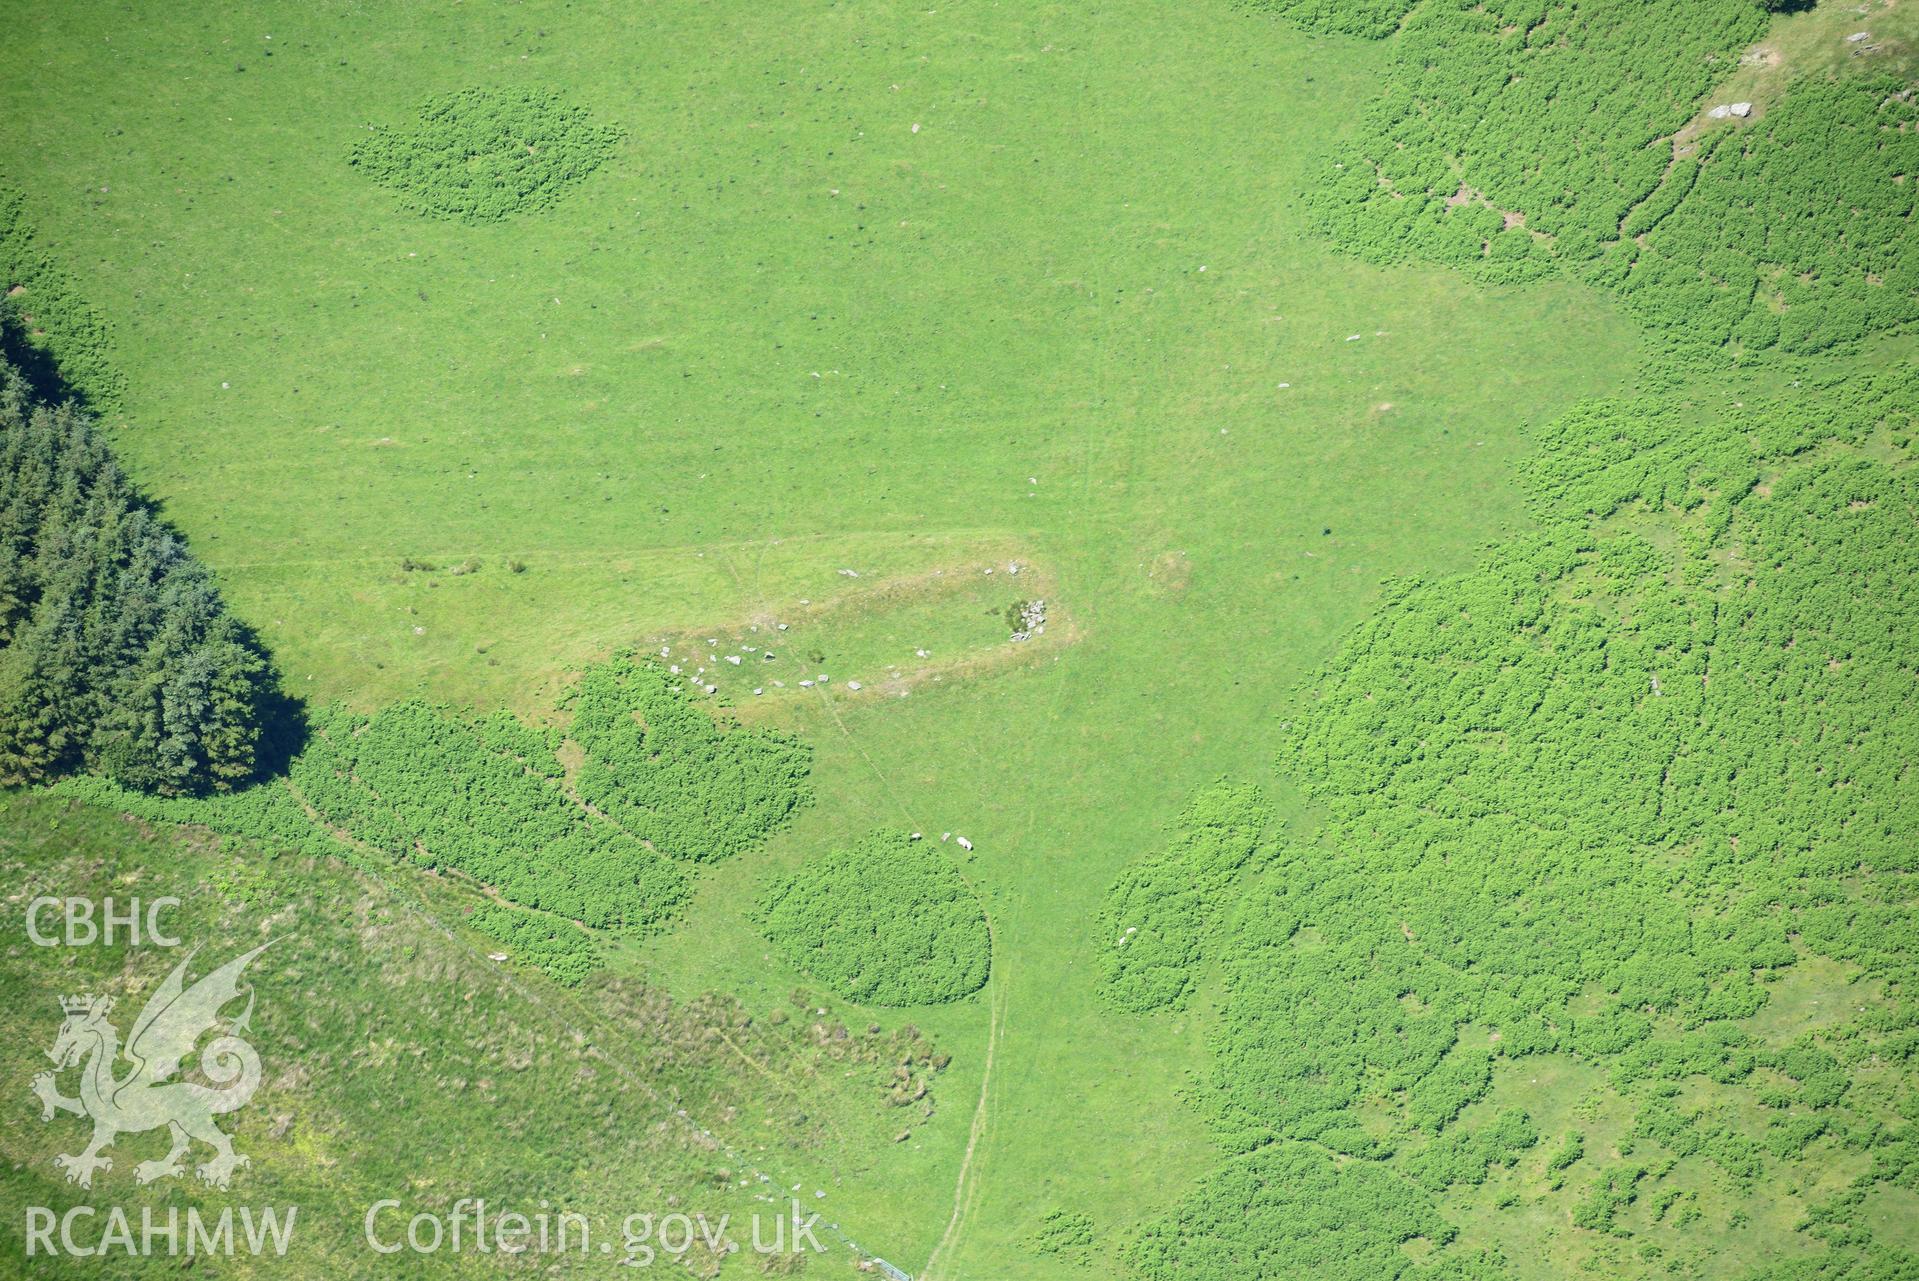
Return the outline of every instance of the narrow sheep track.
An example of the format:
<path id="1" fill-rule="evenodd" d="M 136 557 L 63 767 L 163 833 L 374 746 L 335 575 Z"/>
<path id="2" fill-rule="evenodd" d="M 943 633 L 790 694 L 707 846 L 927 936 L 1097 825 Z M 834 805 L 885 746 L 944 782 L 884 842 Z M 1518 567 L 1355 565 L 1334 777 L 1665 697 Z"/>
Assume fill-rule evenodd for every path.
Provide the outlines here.
<path id="1" fill-rule="evenodd" d="M 939 1264 L 957 1236 L 977 1188 L 968 1184 L 978 1144 L 986 1127 L 995 1059 L 1004 1021 L 1005 995 L 1008 987 L 1003 970 L 1004 957 L 998 946 L 995 922 L 987 901 L 956 861 L 955 870 L 981 907 L 988 934 L 988 967 L 991 1007 L 979 1094 L 956 1180 L 953 1207 L 943 1233 L 920 1276 L 922 1281 L 934 1281 L 940 1275 Z M 847 728 L 830 693 L 822 687 L 815 692 L 844 737 L 858 751 L 904 817 L 911 821 L 911 813 L 884 771 Z"/>
<path id="2" fill-rule="evenodd" d="M 958 1236 L 966 1215 L 976 1195 L 977 1185 L 968 1186 L 977 1147 L 985 1129 L 988 1113 L 994 1063 L 1004 1019 L 1004 996 L 1006 986 L 1001 975 L 996 971 L 993 1000 L 979 1095 L 956 1180 L 953 1208 L 942 1236 L 928 1260 L 920 1281 L 937 1281 L 941 1277 L 940 1262 Z M 997 949 L 992 949 L 994 964 L 999 960 Z M 988 920 L 989 942 L 992 936 L 990 914 Z"/>

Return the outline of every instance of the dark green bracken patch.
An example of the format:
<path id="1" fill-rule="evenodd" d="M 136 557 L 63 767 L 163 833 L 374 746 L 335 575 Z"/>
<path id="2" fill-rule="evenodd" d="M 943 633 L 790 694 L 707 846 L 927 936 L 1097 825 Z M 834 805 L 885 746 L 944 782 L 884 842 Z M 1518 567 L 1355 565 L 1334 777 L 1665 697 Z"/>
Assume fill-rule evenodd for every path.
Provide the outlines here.
<path id="1" fill-rule="evenodd" d="M 809 747 L 784 735 L 719 723 L 685 693 L 684 683 L 656 665 L 621 657 L 586 669 L 568 701 L 574 717 L 569 736 L 584 750 L 576 785 L 583 800 L 659 852 L 677 858 L 711 862 L 753 847 L 789 821 L 795 811 L 811 802 Z"/>
<path id="2" fill-rule="evenodd" d="M 878 1005 L 925 1005 L 953 1000 L 978 990 L 987 981 L 991 942 L 982 905 L 952 862 L 938 848 L 897 833 L 876 833 L 854 846 L 810 859 L 796 873 L 773 882 L 761 899 L 758 915 L 765 934 L 793 963 L 845 998 Z"/>
<path id="3" fill-rule="evenodd" d="M 379 183 L 395 190 L 410 209 L 431 216 L 480 224 L 546 208 L 605 161 L 622 136 L 618 128 L 594 124 L 586 111 L 545 90 L 472 88 L 430 98 L 420 107 L 418 124 L 408 127 L 378 127 L 354 146 L 349 161 Z"/>
<path id="4" fill-rule="evenodd" d="M 1092 1218 L 1083 1212 L 1056 1209 L 1046 1214 L 1029 1238 L 1030 1247 L 1036 1252 L 1081 1264 L 1087 1263 L 1096 1240 Z"/>
<path id="5" fill-rule="evenodd" d="M 539 915 L 505 904 L 487 904 L 475 909 L 466 922 L 471 928 L 507 946 L 517 959 L 541 971 L 563 986 L 576 986 L 599 966 L 592 941 L 586 932 L 556 917 Z"/>

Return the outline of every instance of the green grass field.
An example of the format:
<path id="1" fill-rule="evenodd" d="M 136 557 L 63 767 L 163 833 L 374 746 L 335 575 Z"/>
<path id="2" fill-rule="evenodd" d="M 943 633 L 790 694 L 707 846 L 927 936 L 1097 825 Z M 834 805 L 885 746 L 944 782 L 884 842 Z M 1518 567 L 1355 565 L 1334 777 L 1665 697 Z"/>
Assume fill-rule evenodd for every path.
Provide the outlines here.
<path id="1" fill-rule="evenodd" d="M 1377 67 L 1371 52 L 1239 15 L 1113 10 L 1091 25 L 1065 9 L 982 23 L 961 11 L 819 9 L 799 30 L 697 5 L 650 10 L 645 31 L 565 10 L 490 23 L 458 7 L 383 15 L 258 9 L 241 28 L 187 9 L 130 28 L 111 10 L 74 6 L 17 21 L 8 164 L 35 177 L 31 216 L 112 320 L 131 389 L 117 446 L 274 646 L 302 693 L 368 704 L 405 693 L 532 706 L 558 671 L 646 632 L 824 592 L 840 564 L 921 566 L 912 541 L 994 536 L 1058 560 L 1089 536 L 1140 561 L 1185 552 L 1207 579 L 1205 531 L 1174 522 L 1233 505 L 1235 484 L 1288 496 L 1254 528 L 1283 547 L 1345 517 L 1320 565 L 1246 565 L 1239 573 L 1300 572 L 1304 588 L 1443 561 L 1425 548 L 1480 535 L 1416 513 L 1496 481 L 1522 419 L 1619 382 L 1632 340 L 1595 302 L 1560 290 L 1489 300 L 1441 274 L 1383 276 L 1338 260 L 1285 218 L 1301 170 Z M 613 161 L 538 219 L 474 227 L 419 219 L 345 163 L 367 123 L 402 124 L 424 96 L 473 82 L 551 85 L 628 135 Z M 444 565 L 478 557 L 480 573 L 431 587 L 399 570 L 406 556 Z M 1149 61 L 1145 83 L 1108 84 L 1103 68 Z M 75 137 L 74 112 L 112 122 Z M 1568 343 L 1586 358 L 1547 377 Z M 1063 590 L 1096 568 L 1061 564 Z"/>
<path id="2" fill-rule="evenodd" d="M 947 1054 L 932 1116 L 897 1144 L 887 1109 L 819 1072 L 782 1038 L 696 1064 L 708 1104 L 820 1116 L 772 1139 L 768 1163 L 832 1190 L 833 1214 L 857 1240 L 922 1278 L 1121 1277 L 1120 1245 L 1222 1161 L 1194 1095 L 1206 1062 L 1211 1003 L 1150 1019 L 1118 1017 L 1099 995 L 1092 948 L 1107 890 L 1209 779 L 1258 778 L 1295 832 L 1314 817 L 1274 764 L 1294 691 L 1380 603 L 1383 580 L 1467 570 L 1485 547 L 1533 528 L 1514 477 L 1532 429 L 1587 397 L 1633 392 L 1648 339 L 1608 294 L 1564 279 L 1493 285 L 1435 266 L 1376 267 L 1344 255 L 1310 228 L 1301 202 L 1388 72 L 1388 47 L 1221 4 L 728 6 L 670 0 L 640 10 L 564 4 L 180 4 L 0 4 L 0 175 L 24 188 L 29 223 L 109 322 L 124 395 L 106 417 L 115 450 L 269 646 L 295 695 L 368 712 L 412 696 L 549 723 L 578 671 L 618 650 L 780 648 L 778 664 L 717 669 L 725 702 L 812 745 L 814 802 L 762 849 L 700 871 L 685 915 L 662 934 L 612 942 L 608 983 L 647 986 L 690 1008 L 720 992 L 762 1022 L 812 983 L 760 935 L 753 907 L 768 877 L 882 828 L 965 834 L 977 848 L 959 864 L 991 915 L 994 967 L 983 991 L 927 1009 L 833 1007 L 849 1026 L 915 1027 Z M 622 135 L 607 161 L 543 210 L 480 225 L 420 217 L 347 161 L 369 126 L 405 126 L 424 99 L 474 85 L 551 89 Z M 1524 1277 L 1652 1272 L 1638 1246 L 1574 1230 L 1542 1167 L 1563 1134 L 1582 1127 L 1594 1149 L 1632 1121 L 1599 1067 L 1554 1055 L 1502 1064 L 1480 1113 L 1523 1105 L 1543 1136 L 1536 1152 L 1449 1203 L 1466 1245 L 1502 1249 Z M 55 801 L 14 799 L 6 859 L 41 884 L 92 854 L 149 889 L 253 869 L 243 845 L 171 847 L 91 809 L 56 822 Z M 567 1115 L 567 1092 L 549 1081 L 516 1096 L 584 1165 L 514 1180 L 605 1203 L 687 1187 L 703 1166 L 664 1138 L 628 1145 Z M 344 1205 L 404 1174 L 342 1150 L 396 1133 L 341 1076 L 352 1027 L 321 1032 L 312 1091 L 284 1093 L 332 1137 L 335 1180 L 250 1132 L 292 1189 Z M 418 895 L 427 912 L 453 921 L 472 896 L 417 875 L 321 864 L 278 893 L 301 931 L 342 926 L 334 894 Z M 1793 1229 L 1783 1208 L 1754 1243 L 1643 1225 L 1679 1257 L 1756 1264 Z M 1849 970 L 1782 981 L 1766 1014 L 1800 1029 Z M 1087 1217 L 1095 1242 L 1080 1265 L 1034 1253 L 1035 1232 L 1058 1210 Z M 372 953 L 351 999 L 398 1028 L 416 997 L 383 985 Z M 1022 650 L 1005 641 L 1004 607 L 1044 594 L 1053 626 Z M 532 1139 L 476 1116 L 485 1144 L 456 1167 L 476 1178 Z M 8 936 L 7 983 L 35 1001 L 62 987 Z M 649 1136 L 666 1109 L 630 1092 L 592 1101 Z M 0 1129 L 0 1153 L 18 1164 L 49 1143 L 27 1116 Z M 548 1013 L 503 994 L 492 1018 L 559 1038 Z M 342 1275 L 373 1274 L 342 1237 L 318 1256 Z M 654 1025 L 615 1014 L 609 1043 L 645 1045 Z M 0 1176 L 6 1202 L 50 1194 L 20 1173 Z"/>

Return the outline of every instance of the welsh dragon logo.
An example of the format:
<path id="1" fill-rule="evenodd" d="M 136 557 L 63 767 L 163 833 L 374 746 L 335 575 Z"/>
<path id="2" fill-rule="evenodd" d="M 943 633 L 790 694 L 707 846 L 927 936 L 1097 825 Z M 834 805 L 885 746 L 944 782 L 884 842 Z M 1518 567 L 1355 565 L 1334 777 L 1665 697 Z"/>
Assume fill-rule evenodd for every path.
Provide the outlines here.
<path id="1" fill-rule="evenodd" d="M 163 1159 L 142 1161 L 134 1169 L 140 1184 L 183 1174 L 182 1160 L 195 1139 L 214 1149 L 214 1156 L 195 1170 L 201 1180 L 225 1190 L 234 1171 L 249 1163 L 213 1119 L 241 1108 L 252 1098 L 262 1078 L 259 1055 L 241 1035 L 247 1030 L 254 999 L 249 988 L 245 1010 L 198 1054 L 198 1071 L 211 1085 L 181 1079 L 181 1065 L 202 1037 L 221 1023 L 220 1010 L 239 996 L 241 973 L 271 942 L 236 958 L 186 988 L 183 980 L 192 952 L 177 965 L 146 1004 L 133 1024 L 123 1055 L 131 1067 L 121 1076 L 114 1073 L 122 1053 L 118 1031 L 107 1019 L 113 999 L 83 994 L 61 999 L 65 1021 L 48 1055 L 57 1067 L 34 1078 L 31 1089 L 41 1102 L 43 1122 L 63 1110 L 92 1120 L 92 1139 L 83 1152 L 54 1158 L 69 1182 L 90 1188 L 95 1171 L 111 1170 L 112 1160 L 99 1154 L 120 1134 L 143 1132 L 165 1126 L 171 1133 L 171 1149 Z M 56 1074 L 83 1064 L 77 1099 L 59 1094 Z"/>

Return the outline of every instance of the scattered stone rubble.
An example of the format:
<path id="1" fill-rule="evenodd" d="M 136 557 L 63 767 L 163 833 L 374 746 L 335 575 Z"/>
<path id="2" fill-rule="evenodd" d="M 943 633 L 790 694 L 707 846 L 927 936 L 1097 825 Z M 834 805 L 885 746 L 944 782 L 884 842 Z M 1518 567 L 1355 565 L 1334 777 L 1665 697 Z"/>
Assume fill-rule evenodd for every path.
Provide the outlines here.
<path id="1" fill-rule="evenodd" d="M 1025 641 L 1044 632 L 1046 619 L 1046 603 L 1044 599 L 1036 599 L 1025 603 L 1020 613 L 1019 626 L 1012 634 L 1010 639 L 1015 642 Z"/>

